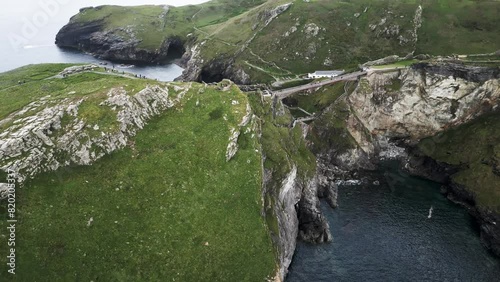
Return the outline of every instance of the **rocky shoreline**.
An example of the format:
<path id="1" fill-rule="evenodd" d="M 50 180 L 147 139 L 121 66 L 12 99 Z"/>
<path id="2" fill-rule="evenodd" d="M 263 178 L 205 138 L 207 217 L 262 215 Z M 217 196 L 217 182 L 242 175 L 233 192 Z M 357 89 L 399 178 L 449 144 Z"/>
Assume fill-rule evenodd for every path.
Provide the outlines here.
<path id="1" fill-rule="evenodd" d="M 55 43 L 58 47 L 63 48 L 75 49 L 81 51 L 86 52 L 100 59 L 109 60 L 117 62 L 145 64 L 160 64 L 169 59 L 170 50 L 174 49 L 179 52 L 184 53 L 184 42 L 178 37 L 174 37 L 166 38 L 156 50 L 152 50 L 139 47 L 141 41 L 132 35 L 129 37 L 119 35 L 120 32 L 125 33 L 130 33 L 125 28 L 107 31 L 103 26 L 103 21 L 92 21 L 83 23 L 75 22 L 70 22 L 61 29 L 56 36 Z"/>
<path id="2" fill-rule="evenodd" d="M 336 207 L 336 180 L 355 179 L 358 172 L 375 169 L 379 160 L 394 158 L 403 160 L 406 170 L 415 175 L 441 183 L 447 187 L 445 193 L 448 198 L 466 207 L 477 219 L 481 227 L 481 239 L 494 254 L 500 255 L 500 226 L 495 225 L 500 219 L 498 214 L 475 205 L 474 196 L 465 188 L 449 180 L 456 168 L 436 161 L 428 157 L 418 156 L 415 149 L 419 140 L 468 122 L 497 109 L 500 99 L 499 81 L 500 69 L 439 62 L 435 63 L 418 63 L 409 68 L 370 74 L 360 80 L 354 92 L 341 98 L 340 102 L 345 106 L 346 117 L 341 119 L 345 126 L 340 132 L 328 133 L 333 128 L 324 120 L 340 108 L 331 105 L 314 124 L 305 127 L 306 135 L 315 135 L 322 139 L 328 139 L 332 133 L 341 136 L 329 143 L 313 144 L 318 161 L 316 175 L 308 179 L 300 179 L 292 169 L 280 188 L 281 193 L 274 195 L 285 207 L 281 209 L 275 208 L 279 223 L 280 275 L 283 279 L 293 255 L 297 238 L 311 242 L 321 243 L 332 240 L 327 223 L 319 209 L 319 197 L 325 198 L 331 207 Z M 182 50 L 183 57 L 178 63 L 186 69 L 178 80 L 210 82 L 228 78 L 239 84 L 252 84 L 252 78 L 241 69 L 235 67 L 233 58 L 221 56 L 208 62 L 201 56 L 201 46 L 195 42 L 175 37 L 167 37 L 155 51 L 140 48 L 140 41 L 130 34 L 126 37 L 118 35 L 128 30 L 105 30 L 99 21 L 80 23 L 71 21 L 57 35 L 56 44 L 60 47 L 82 50 L 102 59 L 140 63 L 160 63 L 166 59 L 171 48 Z"/>

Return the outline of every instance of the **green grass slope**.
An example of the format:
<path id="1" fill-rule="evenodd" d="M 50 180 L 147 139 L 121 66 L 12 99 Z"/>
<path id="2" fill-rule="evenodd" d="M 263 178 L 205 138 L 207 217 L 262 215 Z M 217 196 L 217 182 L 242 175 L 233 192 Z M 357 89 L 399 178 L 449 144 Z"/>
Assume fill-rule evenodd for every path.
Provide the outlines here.
<path id="1" fill-rule="evenodd" d="M 20 109 L 30 103 L 38 100 L 43 97 L 47 97 L 49 101 L 56 103 L 64 98 L 78 99 L 82 97 L 101 98 L 104 100 L 106 93 L 112 88 L 122 86 L 127 90 L 131 90 L 135 89 L 138 91 L 148 85 L 157 85 L 161 83 L 152 80 L 140 79 L 133 79 L 130 77 L 123 77 L 116 73 L 106 73 L 103 68 L 97 68 L 92 72 L 84 72 L 64 78 L 55 78 L 57 74 L 73 64 L 40 64 L 23 67 L 4 73 L 0 73 L 0 99 L 2 102 L 0 105 L 0 120 L 5 118 L 10 114 Z"/>
<path id="2" fill-rule="evenodd" d="M 132 7 L 114 6 L 100 6 L 95 8 L 85 9 L 71 19 L 73 22 L 78 23 L 97 21 L 103 21 L 105 30 L 108 31 L 115 30 L 116 34 L 121 36 L 126 39 L 133 36 L 141 40 L 139 47 L 152 50 L 159 48 L 161 44 L 166 37 L 178 37 L 184 40 L 188 39 L 187 35 L 194 31 L 194 27 L 201 27 L 215 24 L 226 21 L 230 18 L 242 13 L 252 7 L 260 4 L 265 1 L 259 0 L 215 0 L 199 5 L 189 5 L 178 7 L 171 7 L 148 5 Z"/>
<path id="3" fill-rule="evenodd" d="M 490 0 L 483 1 L 461 0 L 423 0 L 423 21 L 422 26 L 419 32 L 419 39 L 416 51 L 418 53 L 427 53 L 433 55 L 462 54 L 487 53 L 491 53 L 500 49 L 500 10 L 500 1 Z"/>
<path id="4" fill-rule="evenodd" d="M 418 147 L 427 155 L 438 161 L 453 165 L 460 166 L 460 170 L 452 176 L 453 181 L 464 186 L 475 195 L 476 203 L 481 207 L 490 209 L 499 212 L 500 206 L 500 114 L 496 113 L 481 117 L 476 120 L 445 132 L 434 138 L 430 138 L 422 140 Z"/>
<path id="5" fill-rule="evenodd" d="M 255 37 L 248 46 L 247 50 L 240 54 L 237 61 L 254 76 L 263 79 L 270 75 L 276 77 L 303 73 L 315 70 L 352 68 L 361 63 L 394 54 L 404 56 L 412 52 L 439 55 L 477 53 L 487 53 L 496 51 L 500 45 L 498 14 L 500 7 L 500 1 L 460 1 L 456 0 L 434 1 L 371 1 L 363 0 L 343 1 L 317 0 L 308 2 L 302 1 L 294 1 L 292 6 L 263 29 L 253 33 L 248 31 L 258 20 L 262 12 L 248 12 L 238 19 L 215 30 L 209 39 L 219 39 L 239 45 L 248 40 L 250 34 Z M 421 26 L 415 19 L 419 4 L 423 7 Z M 219 50 L 229 49 L 218 42 L 212 47 L 204 47 Z M 268 1 L 268 6 L 276 6 L 284 1 Z"/>
<path id="6" fill-rule="evenodd" d="M 275 274 L 276 256 L 264 219 L 261 215 L 262 204 L 261 197 L 262 174 L 261 167 L 261 147 L 252 123 L 242 128 L 238 152 L 231 161 L 226 162 L 226 150 L 232 129 L 237 127 L 246 113 L 247 97 L 236 87 L 225 82 L 211 87 L 195 83 L 175 107 L 149 121 L 148 125 L 130 140 L 126 148 L 108 155 L 89 166 L 72 166 L 39 175 L 17 190 L 16 205 L 18 218 L 16 243 L 17 259 L 16 276 L 11 276 L 6 271 L 4 255 L 0 276 L 18 281 L 261 281 Z M 100 89 L 113 86 L 134 87 L 139 91 L 142 84 L 155 82 L 91 73 L 85 73 L 65 78 L 80 81 L 66 84 L 63 78 L 54 80 L 54 97 L 73 89 L 84 94 L 92 89 L 90 83 Z M 46 95 L 42 90 L 30 92 L 35 89 L 42 88 L 52 80 L 39 80 L 20 86 L 15 95 L 23 96 L 25 103 Z M 63 66 L 45 65 L 17 70 L 29 73 L 48 68 L 59 71 Z M 0 222 L 0 238 L 6 239 L 6 220 Z M 1 203 L 0 218 L 7 218 L 6 204 Z M 0 253 L 7 254 L 7 244 L 0 244 Z M 3 114 L 18 108 L 18 104 L 11 104 Z M 170 89 L 184 84 L 161 84 Z M 15 71 L 4 75 L 17 79 Z"/>
<path id="7" fill-rule="evenodd" d="M 155 6 L 126 7 L 106 6 L 81 12 L 72 20 L 85 22 L 102 19 L 106 28 L 125 38 L 132 36 L 141 40 L 140 47 L 153 50 L 159 47 L 164 38 L 174 36 L 180 38 L 190 46 L 199 44 L 202 58 L 205 64 L 215 60 L 230 61 L 233 65 L 249 74 L 254 81 L 265 82 L 321 69 L 350 69 L 362 63 L 390 55 L 405 56 L 411 52 L 435 55 L 486 53 L 496 52 L 500 45 L 500 2 L 495 0 L 474 1 L 468 0 L 405 0 L 401 1 L 383 0 L 378 1 L 360 0 L 315 0 L 307 1 L 299 0 L 237 1 L 215 0 L 203 4 L 171 8 L 165 17 L 163 7 Z M 273 18 L 275 8 L 286 3 L 293 3 L 286 11 Z"/>

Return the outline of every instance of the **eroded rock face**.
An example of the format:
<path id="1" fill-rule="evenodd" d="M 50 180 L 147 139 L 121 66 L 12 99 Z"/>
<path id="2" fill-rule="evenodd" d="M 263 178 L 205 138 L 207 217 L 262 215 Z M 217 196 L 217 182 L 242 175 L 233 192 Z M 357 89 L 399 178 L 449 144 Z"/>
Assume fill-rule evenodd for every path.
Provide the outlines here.
<path id="1" fill-rule="evenodd" d="M 493 69 L 441 64 L 442 65 L 422 64 L 409 69 L 384 73 L 371 73 L 361 81 L 358 88 L 349 96 L 348 100 L 353 112 L 348 123 L 351 134 L 366 153 L 374 153 L 377 146 L 373 141 L 379 137 L 406 139 L 410 141 L 417 141 L 425 137 L 431 136 L 450 127 L 460 125 L 488 112 L 497 109 L 500 101 L 500 74 L 498 69 Z M 364 132 L 359 129 L 367 129 L 369 136 Z"/>
<path id="2" fill-rule="evenodd" d="M 141 40 L 137 39 L 135 29 L 131 27 L 122 27 L 109 30 L 105 28 L 103 21 L 99 20 L 82 23 L 72 20 L 60 30 L 56 36 L 55 42 L 58 47 L 71 48 L 90 53 L 99 58 L 110 60 L 151 64 L 152 63 L 159 63 L 166 60 L 171 47 L 181 50 L 184 50 L 184 44 L 180 38 L 176 37 L 172 37 L 166 38 L 156 50 L 150 50 L 139 47 Z"/>
<path id="3" fill-rule="evenodd" d="M 327 221 L 320 209 L 320 205 L 318 196 L 319 182 L 317 174 L 311 177 L 301 177 L 297 167 L 294 166 L 282 182 L 278 190 L 279 194 L 273 208 L 278 220 L 279 234 L 277 242 L 276 241 L 279 252 L 279 275 L 280 281 L 284 281 L 293 257 L 298 239 L 308 242 L 315 243 L 331 242 L 332 238 Z M 265 179 L 271 177 L 271 173 L 267 170 Z"/>
<path id="4" fill-rule="evenodd" d="M 299 233 L 299 238 L 304 241 L 308 242 L 319 243 L 329 242 L 333 239 L 329 229 L 329 225 L 326 219 L 320 209 L 320 204 L 318 196 L 318 187 L 319 189 L 318 177 L 314 176 L 313 178 L 307 179 L 301 184 L 303 190 L 301 199 L 298 205 Z"/>
<path id="5" fill-rule="evenodd" d="M 175 80 L 182 81 L 196 81 L 208 83 L 212 83 L 219 82 L 225 79 L 228 79 L 240 85 L 248 85 L 252 83 L 250 76 L 241 68 L 234 65 L 234 58 L 228 57 L 220 57 L 209 62 L 205 62 L 203 58 L 200 55 L 199 45 L 195 45 L 186 52 L 181 60 L 185 65 L 185 69 L 180 77 Z"/>
<path id="6" fill-rule="evenodd" d="M 283 181 L 280 190 L 277 203 L 274 208 L 278 220 L 279 232 L 278 243 L 280 268 L 279 272 L 280 280 L 283 281 L 288 271 L 288 267 L 290 266 L 295 251 L 299 228 L 299 224 L 296 206 L 301 198 L 301 191 L 297 186 L 297 168 L 295 166 Z"/>
<path id="7" fill-rule="evenodd" d="M 482 241 L 488 249 L 492 251 L 495 255 L 500 257 L 500 214 L 490 211 L 492 210 L 479 209 L 478 210 L 480 221 L 480 235 Z"/>
<path id="8" fill-rule="evenodd" d="M 116 121 L 104 128 L 102 124 L 88 122 L 79 115 L 80 109 L 86 98 L 76 99 L 50 100 L 48 96 L 28 105 L 18 112 L 9 117 L 12 124 L 0 134 L 0 169 L 5 171 L 10 168 L 18 172 L 20 182 L 32 177 L 41 172 L 52 171 L 71 164 L 82 165 L 88 165 L 107 154 L 126 146 L 128 139 L 144 126 L 149 119 L 174 105 L 182 96 L 182 92 L 173 100 L 169 98 L 168 89 L 157 86 L 148 87 L 135 94 L 129 93 L 122 88 L 111 89 L 107 94 L 106 99 L 100 104 L 109 110 L 112 115 L 116 116 Z"/>
<path id="9" fill-rule="evenodd" d="M 450 177 L 457 171 L 457 167 L 438 162 L 426 156 L 419 155 L 414 147 L 421 139 L 432 136 L 451 128 L 471 121 L 483 115 L 500 109 L 500 68 L 477 67 L 446 63 L 421 63 L 408 68 L 400 70 L 369 73 L 367 77 L 361 79 L 355 91 L 344 98 L 350 111 L 345 120 L 345 125 L 350 135 L 355 141 L 354 146 L 338 151 L 333 149 L 327 150 L 320 155 L 319 159 L 327 176 L 327 181 L 348 175 L 351 169 L 370 169 L 370 163 L 375 164 L 378 160 L 386 158 L 402 160 L 404 168 L 412 174 L 445 184 L 444 191 L 449 199 L 464 206 L 477 219 L 480 226 L 482 242 L 496 254 L 500 255 L 500 243 L 499 214 L 476 205 L 474 195 L 468 192 L 472 190 L 455 183 Z"/>
<path id="10" fill-rule="evenodd" d="M 276 7 L 272 9 L 263 11 L 260 16 L 261 20 L 264 22 L 264 26 L 266 26 L 270 24 L 273 20 L 288 9 L 293 3 L 288 3 Z"/>

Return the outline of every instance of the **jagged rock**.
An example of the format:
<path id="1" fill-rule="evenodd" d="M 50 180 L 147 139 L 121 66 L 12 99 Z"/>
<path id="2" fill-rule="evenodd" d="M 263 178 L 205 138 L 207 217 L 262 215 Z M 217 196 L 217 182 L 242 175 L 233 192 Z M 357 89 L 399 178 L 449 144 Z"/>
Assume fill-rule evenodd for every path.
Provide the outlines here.
<path id="1" fill-rule="evenodd" d="M 264 10 L 260 16 L 261 20 L 264 21 L 264 26 L 268 26 L 275 18 L 287 10 L 293 3 L 288 3 L 276 7 L 276 8 L 269 10 Z"/>
<path id="2" fill-rule="evenodd" d="M 229 138 L 229 141 L 226 152 L 226 161 L 228 161 L 232 159 L 237 152 L 238 148 L 237 142 L 240 134 L 240 131 L 238 130 L 233 128 L 232 130 L 231 128 L 231 134 Z"/>
<path id="3" fill-rule="evenodd" d="M 298 204 L 299 234 L 299 238 L 308 242 L 320 243 L 329 242 L 332 240 L 332 236 L 330 232 L 328 223 L 320 209 L 320 204 L 318 196 L 318 179 L 315 175 L 312 179 L 307 179 L 305 183 L 302 183 L 303 187 L 302 198 Z"/>
<path id="4" fill-rule="evenodd" d="M 500 71 L 496 68 L 486 68 L 444 64 L 417 64 L 413 68 L 389 73 L 373 73 L 361 81 L 360 86 L 349 97 L 349 102 L 356 115 L 354 115 L 368 132 L 374 136 L 384 136 L 392 138 L 407 138 L 415 141 L 425 137 L 433 135 L 450 127 L 462 124 L 493 109 L 500 101 Z M 366 152 L 374 152 L 369 139 L 361 139 L 366 135 L 353 125 L 351 125 L 351 133 Z M 398 87 L 397 91 L 391 91 L 390 87 Z"/>
<path id="5" fill-rule="evenodd" d="M 325 58 L 324 63 L 323 61 L 323 65 L 328 66 L 332 66 L 333 64 L 333 62 L 331 58 Z"/>
<path id="6" fill-rule="evenodd" d="M 348 131 L 355 141 L 354 148 L 346 148 L 340 151 L 333 148 L 323 151 L 318 157 L 319 168 L 328 175 L 334 175 L 321 180 L 322 185 L 331 183 L 334 178 L 349 179 L 351 170 L 359 168 L 372 169 L 378 160 L 398 158 L 403 160 L 404 169 L 412 174 L 446 184 L 448 188 L 444 191 L 449 199 L 462 205 L 477 219 L 481 227 L 481 238 L 486 246 L 496 254 L 500 254 L 500 229 L 497 225 L 500 214 L 476 206 L 474 195 L 464 187 L 453 182 L 450 176 L 457 172 L 457 167 L 437 162 L 429 157 L 421 155 L 413 147 L 423 138 L 433 136 L 449 128 L 463 124 L 487 113 L 497 110 L 500 103 L 500 69 L 447 63 L 420 63 L 404 69 L 391 71 L 369 73 L 367 77 L 361 79 L 355 91 L 345 98 L 349 108 L 345 123 Z M 328 190 L 320 196 L 328 197 Z M 319 126 L 316 130 L 328 130 Z M 491 163 L 493 169 L 497 163 Z M 333 111 L 333 107 L 325 111 Z"/>
<path id="7" fill-rule="evenodd" d="M 319 26 L 318 26 L 314 23 L 308 23 L 310 24 L 306 24 L 303 31 L 306 35 L 315 37 L 316 36 L 318 35 L 320 30 Z"/>
<path id="8" fill-rule="evenodd" d="M 60 71 L 59 76 L 63 76 L 70 75 L 78 73 L 87 71 L 91 71 L 98 67 L 97 65 L 89 64 L 91 65 L 75 66 L 69 67 L 65 69 L 61 72 Z M 74 94 L 77 92 L 72 91 L 71 95 L 72 94 Z"/>
<path id="9" fill-rule="evenodd" d="M 296 187 L 297 177 L 297 168 L 293 167 L 289 174 L 283 181 L 279 190 L 278 203 L 274 208 L 278 220 L 279 230 L 279 240 L 277 246 L 279 250 L 280 273 L 281 281 L 283 281 L 290 265 L 295 251 L 299 227 L 299 223 L 296 208 L 296 204 L 300 201 L 301 195 L 301 191 Z M 272 175 L 270 172 L 265 171 L 267 177 L 263 178 L 269 180 Z"/>
<path id="10" fill-rule="evenodd" d="M 109 111 L 116 113 L 118 130 L 108 129 L 99 135 L 93 134 L 92 131 L 102 129 L 96 124 L 88 124 L 78 117 L 78 109 L 85 99 L 75 100 L 67 98 L 60 101 L 55 105 L 46 105 L 45 99 L 29 104 L 18 113 L 13 115 L 14 125 L 7 128 L 0 138 L 0 169 L 5 171 L 10 168 L 19 172 L 19 183 L 42 172 L 51 171 L 71 164 L 88 165 L 101 157 L 125 146 L 129 137 L 135 135 L 138 129 L 142 129 L 147 120 L 173 105 L 177 100 L 171 101 L 168 96 L 168 90 L 157 86 L 149 86 L 132 96 L 122 88 L 111 89 L 108 93 L 107 98 L 101 105 L 109 107 Z M 33 115 L 16 119 L 19 114 L 38 109 Z M 62 125 L 63 117 L 70 118 Z"/>
<path id="11" fill-rule="evenodd" d="M 56 36 L 56 45 L 60 47 L 76 49 L 90 53 L 102 59 L 143 63 L 157 63 L 166 59 L 170 48 L 173 47 L 184 51 L 184 43 L 179 37 L 173 36 L 165 39 L 156 50 L 143 49 L 138 46 L 142 41 L 136 38 L 135 27 L 130 26 L 112 29 L 107 29 L 102 20 L 83 22 L 77 21 L 72 18 L 69 23 L 62 28 Z M 98 8 L 86 8 L 89 9 L 99 9 Z M 164 14 L 169 11 L 167 9 Z"/>
<path id="12" fill-rule="evenodd" d="M 8 189 L 9 187 L 7 183 L 0 183 L 0 200 L 7 198 L 7 197 L 9 193 L 9 189 Z"/>
<path id="13" fill-rule="evenodd" d="M 396 55 L 393 55 L 372 61 L 367 62 L 362 65 L 364 67 L 368 66 L 381 65 L 390 64 L 401 60 L 402 59 L 398 56 Z"/>
<path id="14" fill-rule="evenodd" d="M 236 154 L 238 150 L 238 139 L 240 135 L 242 128 L 248 125 L 250 122 L 253 116 L 252 110 L 249 103 L 247 103 L 246 109 L 246 113 L 242 120 L 239 124 L 239 128 L 237 129 L 235 128 L 231 129 L 231 134 L 229 138 L 229 142 L 226 151 L 226 161 L 230 161 Z M 236 101 L 232 101 L 232 105 L 237 105 L 240 104 Z"/>
<path id="15" fill-rule="evenodd" d="M 418 30 L 421 28 L 422 24 L 422 17 L 423 9 L 421 5 L 420 4 L 417 8 L 413 21 L 413 26 L 412 39 L 415 44 L 418 40 Z"/>

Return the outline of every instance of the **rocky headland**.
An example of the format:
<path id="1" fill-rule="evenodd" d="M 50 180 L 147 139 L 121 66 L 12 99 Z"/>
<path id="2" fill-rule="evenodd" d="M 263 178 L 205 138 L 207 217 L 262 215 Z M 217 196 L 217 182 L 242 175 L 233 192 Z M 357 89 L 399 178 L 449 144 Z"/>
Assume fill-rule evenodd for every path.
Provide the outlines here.
<path id="1" fill-rule="evenodd" d="M 134 8 L 103 6 L 82 9 L 57 35 L 56 44 L 61 47 L 77 49 L 111 61 L 155 64 L 165 62 L 172 53 L 182 54 L 180 64 L 186 68 L 180 80 L 191 82 L 166 86 L 148 85 L 132 91 L 125 86 L 113 87 L 99 94 L 98 107 L 111 114 L 107 132 L 102 132 L 102 124 L 83 122 L 77 111 L 86 100 L 67 97 L 54 103 L 46 96 L 9 115 L 0 124 L 5 129 L 0 136 L 1 169 L 14 166 L 20 169 L 22 180 L 71 164 L 88 165 L 119 149 L 133 147 L 131 139 L 150 119 L 169 109 L 180 109 L 185 104 L 170 98 L 171 92 L 182 99 L 182 93 L 204 94 L 207 87 L 216 92 L 227 92 L 237 84 L 267 83 L 295 77 L 306 72 L 333 67 L 351 69 L 371 60 L 376 60 L 362 66 L 396 63 L 402 58 L 425 60 L 407 67 L 383 69 L 370 68 L 367 75 L 356 81 L 324 109 L 315 114 L 315 120 L 308 124 L 296 120 L 282 102 L 258 92 L 248 94 L 248 100 L 236 114 L 245 116 L 248 122 L 232 124 L 224 156 L 226 162 L 239 161 L 237 150 L 251 147 L 259 153 L 259 182 L 261 186 L 261 213 L 276 249 L 273 279 L 283 281 L 292 260 L 298 239 L 316 243 L 329 242 L 334 237 L 319 207 L 320 198 L 325 198 L 331 207 L 337 207 L 337 182 L 358 178 L 366 170 L 374 170 L 383 159 L 398 159 L 409 173 L 442 183 L 448 198 L 465 206 L 478 220 L 481 226 L 481 238 L 495 254 L 500 255 L 499 202 L 484 200 L 498 197 L 499 178 L 498 119 L 500 92 L 500 69 L 471 63 L 443 61 L 428 55 L 412 56 L 416 53 L 436 55 L 473 51 L 490 53 L 496 42 L 497 27 L 489 27 L 486 16 L 472 25 L 449 25 L 450 41 L 438 40 L 432 25 L 447 25 L 470 4 L 452 9 L 450 17 L 436 17 L 434 4 L 398 6 L 379 4 L 369 8 L 362 2 L 341 6 L 327 1 L 229 1 L 221 0 L 190 7 L 144 6 Z M 456 35 L 472 29 L 484 38 L 495 38 L 470 48 Z M 459 159 L 460 152 L 454 148 L 469 149 L 476 142 L 483 150 L 475 158 Z M 209 114 L 211 119 L 228 121 L 227 116 L 214 109 Z M 472 141 L 466 144 L 456 132 L 463 128 Z M 134 21 L 124 25 L 122 18 L 133 17 Z M 192 81 L 212 83 L 198 84 L 191 88 Z M 318 2 L 328 8 L 317 9 Z M 359 46 L 358 42 L 371 42 Z"/>
<path id="2" fill-rule="evenodd" d="M 377 59 L 390 56 L 402 58 L 418 54 L 443 55 L 475 53 L 490 53 L 498 48 L 498 27 L 491 24 L 497 18 L 487 13 L 479 17 L 470 14 L 471 21 L 465 16 L 468 12 L 490 8 L 487 3 L 451 3 L 446 16 L 440 15 L 439 3 L 431 2 L 421 4 L 393 4 L 390 0 L 368 4 L 363 1 L 353 1 L 346 4 L 324 1 L 287 1 L 279 0 L 257 1 L 239 1 L 215 0 L 203 4 L 178 7 L 158 6 L 125 7 L 109 6 L 90 7 L 81 10 L 56 36 L 57 46 L 75 48 L 105 59 L 143 63 L 160 63 L 173 53 L 183 57 L 178 63 L 186 69 L 179 80 L 214 82 L 229 79 L 238 84 L 270 83 L 320 69 L 351 69 L 370 61 L 377 64 Z M 473 44 L 461 35 L 473 32 L 479 44 Z M 447 37 L 443 39 L 436 26 L 448 26 Z"/>

